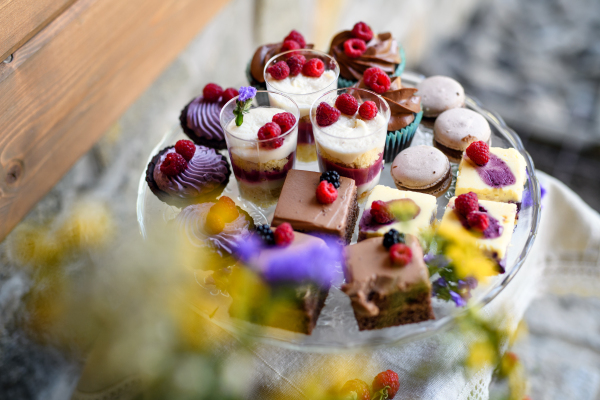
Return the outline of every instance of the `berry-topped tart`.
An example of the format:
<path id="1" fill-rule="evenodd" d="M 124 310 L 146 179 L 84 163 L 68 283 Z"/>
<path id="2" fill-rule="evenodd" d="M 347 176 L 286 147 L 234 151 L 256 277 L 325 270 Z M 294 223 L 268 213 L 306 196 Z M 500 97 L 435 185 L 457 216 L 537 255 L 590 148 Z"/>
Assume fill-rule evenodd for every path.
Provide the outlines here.
<path id="1" fill-rule="evenodd" d="M 340 175 L 354 180 L 358 188 L 359 195 L 369 191 L 378 183 L 383 167 L 383 160 L 390 110 L 386 101 L 377 94 L 363 89 L 353 88 L 346 88 L 328 92 L 315 101 L 311 109 L 311 119 L 317 147 L 319 167 L 321 171 L 335 171 Z"/>
<path id="2" fill-rule="evenodd" d="M 233 270 L 229 292 L 233 300 L 229 310 L 230 316 L 259 324 L 311 335 L 323 308 L 335 273 L 335 268 L 341 264 L 342 258 L 341 247 L 335 243 L 327 243 L 323 239 L 293 231 L 292 226 L 288 223 L 283 223 L 275 229 L 265 225 L 258 226 L 254 235 L 239 246 L 236 253 L 242 264 Z"/>
<path id="3" fill-rule="evenodd" d="M 392 229 L 383 237 L 371 238 L 345 248 L 345 257 L 344 274 L 347 282 L 341 288 L 350 298 L 359 330 L 377 329 L 435 319 L 431 305 L 431 285 L 427 266 L 423 258 L 423 251 L 416 236 L 402 234 Z"/>
<path id="4" fill-rule="evenodd" d="M 219 196 L 229 181 L 230 169 L 226 158 L 213 149 L 198 145 L 189 140 L 178 140 L 176 145 L 165 148 L 153 157 L 146 170 L 146 182 L 153 193 L 162 201 L 172 206 L 181 207 L 215 198 Z"/>
<path id="5" fill-rule="evenodd" d="M 410 191 L 403 191 L 377 184 L 367 199 L 366 206 L 359 223 L 359 241 L 371 237 L 382 236 L 392 229 L 417 236 L 427 233 L 435 220 L 437 209 L 436 197 L 428 194 Z"/>
<path id="6" fill-rule="evenodd" d="M 288 222 L 296 231 L 320 235 L 326 235 L 336 238 L 344 244 L 350 244 L 359 212 L 357 197 L 357 187 L 352 179 L 341 177 L 334 171 L 326 172 L 322 174 L 316 172 L 300 170 L 291 170 L 288 175 L 284 184 L 279 201 L 275 210 L 272 225 L 277 226 Z"/>
<path id="7" fill-rule="evenodd" d="M 254 203 L 267 206 L 273 204 L 278 198 L 286 176 L 294 166 L 297 141 L 299 112 L 294 100 L 280 93 L 268 92 L 268 96 L 255 97 L 259 93 L 252 87 L 241 87 L 239 96 L 232 99 L 223 107 L 220 117 L 221 126 L 225 132 L 232 167 L 241 195 Z M 273 99 L 278 99 L 279 108 L 271 105 Z"/>
<path id="8" fill-rule="evenodd" d="M 366 70 L 356 87 L 373 91 L 381 95 L 387 102 L 390 108 L 390 118 L 388 123 L 385 154 L 384 158 L 385 162 L 391 162 L 398 153 L 410 145 L 421 120 L 423 114 L 421 110 L 421 101 L 420 97 L 415 95 L 418 89 L 402 87 L 400 77 L 394 77 L 390 78 L 383 70 L 377 67 L 371 67 Z"/>
<path id="9" fill-rule="evenodd" d="M 520 208 L 525 183 L 527 178 L 525 158 L 514 148 L 505 149 L 494 147 L 490 147 L 484 141 L 478 141 L 470 144 L 461 160 L 456 185 L 456 195 L 473 192 L 481 199 L 514 203 Z"/>
<path id="10" fill-rule="evenodd" d="M 191 252 L 192 267 L 204 270 L 216 270 L 233 265 L 236 261 L 233 254 L 238 244 L 248 239 L 254 227 L 254 222 L 247 212 L 236 206 L 233 200 L 226 196 L 222 196 L 217 201 L 191 205 L 183 209 L 175 218 L 174 223 L 182 237 L 182 247 Z"/>
<path id="11" fill-rule="evenodd" d="M 237 89 L 233 88 L 224 89 L 220 86 L 214 83 L 209 83 L 204 87 L 202 95 L 195 98 L 185 106 L 180 115 L 180 123 L 183 130 L 186 135 L 197 144 L 220 150 L 227 148 L 224 134 L 219 122 L 220 111 L 224 104 L 239 94 Z"/>
<path id="12" fill-rule="evenodd" d="M 438 229 L 441 234 L 445 231 L 452 232 L 452 230 L 460 227 L 472 237 L 479 248 L 490 258 L 497 263 L 499 273 L 505 273 L 505 258 L 515 226 L 517 206 L 513 204 L 484 200 L 479 200 L 477 194 L 469 192 L 450 199 Z"/>
<path id="13" fill-rule="evenodd" d="M 250 85 L 259 90 L 263 90 L 267 89 L 265 81 L 264 70 L 267 63 L 272 57 L 278 54 L 292 50 L 311 49 L 315 46 L 311 44 L 307 44 L 303 35 L 299 31 L 293 30 L 280 42 L 262 45 L 257 48 L 251 60 L 248 64 L 246 71 L 246 76 Z"/>
<path id="14" fill-rule="evenodd" d="M 337 82 L 339 74 L 339 67 L 337 63 L 330 55 L 314 50 L 303 49 L 299 50 L 293 50 L 279 54 L 270 59 L 265 67 L 265 79 L 268 90 L 285 94 L 295 101 L 300 111 L 300 119 L 298 125 L 298 146 L 297 159 L 304 162 L 317 161 L 316 151 L 310 118 L 310 109 L 315 100 L 327 91 L 337 88 Z M 276 107 L 286 107 L 277 102 L 283 98 L 275 96 L 270 96 L 271 104 Z"/>
<path id="15" fill-rule="evenodd" d="M 340 65 L 340 77 L 338 83 L 338 87 L 342 88 L 354 85 L 362 78 L 364 73 L 368 68 L 376 67 L 384 71 L 389 77 L 401 75 L 406 64 L 404 53 L 390 32 L 374 34 L 370 26 L 363 22 L 357 22 L 351 30 L 342 31 L 333 37 L 330 45 L 329 54 L 335 58 Z"/>

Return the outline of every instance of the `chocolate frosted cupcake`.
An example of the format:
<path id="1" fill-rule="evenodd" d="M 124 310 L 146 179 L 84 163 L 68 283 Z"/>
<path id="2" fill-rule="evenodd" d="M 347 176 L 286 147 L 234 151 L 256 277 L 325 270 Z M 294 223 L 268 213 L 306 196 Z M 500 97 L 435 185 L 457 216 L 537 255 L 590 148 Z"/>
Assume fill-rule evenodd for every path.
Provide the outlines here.
<path id="1" fill-rule="evenodd" d="M 374 83 L 368 78 L 369 84 L 366 83 L 364 78 L 357 83 L 357 87 L 377 92 L 385 99 L 390 107 L 391 116 L 388 122 L 388 131 L 386 139 L 386 146 L 384 156 L 385 162 L 391 162 L 399 152 L 406 148 L 410 145 L 422 118 L 421 104 L 421 100 L 419 96 L 415 96 L 417 88 L 402 88 L 400 77 L 393 77 L 388 86 L 386 78 L 382 79 L 385 82 L 377 82 L 377 78 Z M 378 73 L 372 70 L 368 73 Z M 380 70 L 381 74 L 385 73 Z"/>
<path id="2" fill-rule="evenodd" d="M 307 44 L 303 36 L 298 32 L 293 29 L 287 37 L 281 42 L 263 45 L 258 47 L 247 67 L 246 74 L 249 84 L 259 90 L 267 90 L 264 75 L 264 69 L 266 64 L 273 56 L 286 51 L 298 49 L 311 49 L 315 46 L 312 44 Z"/>
<path id="3" fill-rule="evenodd" d="M 360 22 L 355 25 L 353 29 L 340 32 L 333 38 L 330 47 L 329 54 L 334 57 L 340 66 L 340 76 L 338 82 L 338 89 L 354 85 L 360 80 L 367 69 L 373 67 L 381 68 L 389 77 L 398 76 L 404 71 L 405 59 L 403 52 L 391 33 L 382 33 L 375 35 L 367 24 Z"/>
<path id="4" fill-rule="evenodd" d="M 190 250 L 199 252 L 198 257 L 190 257 L 191 260 L 198 260 L 192 267 L 207 270 L 215 270 L 233 265 L 236 261 L 233 257 L 234 252 L 241 241 L 248 240 L 254 227 L 254 223 L 250 215 L 241 209 L 227 196 L 222 196 L 218 201 L 192 205 L 185 207 L 173 222 L 183 237 L 191 245 Z"/>
<path id="5" fill-rule="evenodd" d="M 187 140 L 179 140 L 175 146 L 168 147 L 159 152 L 148 165 L 146 173 L 146 180 L 153 193 L 162 201 L 172 206 L 181 207 L 215 198 L 220 195 L 228 182 L 231 171 L 226 158 L 212 149 L 194 144 Z"/>
<path id="6" fill-rule="evenodd" d="M 224 134 L 219 121 L 220 112 L 224 104 L 231 99 L 239 94 L 235 88 L 230 88 L 223 90 L 220 86 L 213 83 L 208 83 L 203 90 L 203 95 L 195 98 L 185 106 L 180 115 L 180 123 L 183 130 L 186 135 L 197 144 L 218 150 L 227 149 Z"/>

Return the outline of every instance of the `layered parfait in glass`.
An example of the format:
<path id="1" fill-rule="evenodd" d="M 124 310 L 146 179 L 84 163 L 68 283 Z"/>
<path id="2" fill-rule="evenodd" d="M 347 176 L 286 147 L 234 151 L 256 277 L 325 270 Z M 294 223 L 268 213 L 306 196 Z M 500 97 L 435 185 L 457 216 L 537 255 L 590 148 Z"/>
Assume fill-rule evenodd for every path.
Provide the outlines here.
<path id="1" fill-rule="evenodd" d="M 346 88 L 327 92 L 313 103 L 310 114 L 317 148 L 319 167 L 321 172 L 330 171 L 336 171 L 342 176 L 354 179 L 357 186 L 359 195 L 368 192 L 378 184 L 383 165 L 383 160 L 387 131 L 387 126 L 390 116 L 390 109 L 385 99 L 373 92 L 364 89 L 352 88 Z"/>
<path id="2" fill-rule="evenodd" d="M 337 88 L 337 83 L 340 71 L 338 63 L 329 55 L 319 51 L 308 49 L 301 49 L 284 52 L 276 55 L 267 62 L 264 69 L 264 77 L 268 91 L 283 93 L 293 99 L 299 108 L 300 118 L 298 125 L 298 134 L 297 159 L 302 162 L 312 162 L 317 160 L 316 150 L 310 116 L 310 108 L 314 101 L 326 92 Z M 271 104 L 283 108 L 283 104 L 278 104 L 279 97 L 271 97 Z"/>
<path id="3" fill-rule="evenodd" d="M 224 105 L 220 115 L 220 122 L 224 131 L 233 172 L 237 181 L 241 196 L 261 206 L 268 207 L 277 201 L 288 171 L 294 167 L 298 133 L 299 110 L 295 102 L 283 94 L 258 91 L 252 87 L 240 88 L 240 96 L 234 98 Z"/>

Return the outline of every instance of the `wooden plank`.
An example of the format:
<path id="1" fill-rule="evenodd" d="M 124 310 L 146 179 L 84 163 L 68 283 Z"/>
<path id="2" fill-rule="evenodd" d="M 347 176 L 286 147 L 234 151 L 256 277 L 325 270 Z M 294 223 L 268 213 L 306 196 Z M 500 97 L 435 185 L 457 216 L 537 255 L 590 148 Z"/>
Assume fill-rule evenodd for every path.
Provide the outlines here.
<path id="1" fill-rule="evenodd" d="M 4 60 L 69 7 L 76 0 L 0 0 L 0 61 Z"/>
<path id="2" fill-rule="evenodd" d="M 31 208 L 97 140 L 106 130 L 153 81 L 221 7 L 225 4 L 225 0 L 79 0 L 17 52 L 13 63 L 0 66 L 0 196 L 0 241 Z"/>

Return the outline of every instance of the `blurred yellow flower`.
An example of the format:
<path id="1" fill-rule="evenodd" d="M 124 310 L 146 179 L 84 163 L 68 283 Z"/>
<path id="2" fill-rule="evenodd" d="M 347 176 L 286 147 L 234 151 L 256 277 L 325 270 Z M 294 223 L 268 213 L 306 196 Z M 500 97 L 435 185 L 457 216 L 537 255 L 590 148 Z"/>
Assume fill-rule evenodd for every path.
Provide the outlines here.
<path id="1" fill-rule="evenodd" d="M 62 243 L 74 249 L 98 248 L 107 243 L 113 232 L 113 221 L 110 212 L 106 206 L 97 202 L 90 201 L 84 202 L 76 206 L 61 226 L 57 231 L 57 236 Z"/>
<path id="2" fill-rule="evenodd" d="M 477 341 L 470 346 L 469 350 L 469 354 L 466 359 L 466 363 L 467 367 L 476 370 L 489 365 L 495 365 L 496 361 L 496 352 L 492 344 L 488 341 Z"/>

